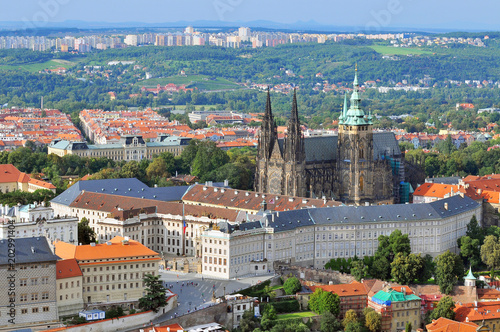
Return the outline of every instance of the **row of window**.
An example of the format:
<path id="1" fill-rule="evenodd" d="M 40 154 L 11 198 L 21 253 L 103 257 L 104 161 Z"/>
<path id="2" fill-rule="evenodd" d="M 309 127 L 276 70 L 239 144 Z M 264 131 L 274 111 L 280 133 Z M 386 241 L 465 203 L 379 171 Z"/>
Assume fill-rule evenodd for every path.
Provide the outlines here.
<path id="1" fill-rule="evenodd" d="M 19 301 L 22 302 L 27 302 L 29 298 L 32 301 L 38 301 L 39 297 L 39 293 L 31 293 L 29 297 L 28 294 L 21 294 L 19 297 Z M 47 292 L 43 292 L 41 295 L 41 300 L 48 300 L 49 298 L 49 293 Z"/>
<path id="2" fill-rule="evenodd" d="M 217 249 L 215 248 L 210 248 L 212 247 L 209 248 L 205 247 L 204 250 L 205 253 L 212 253 L 212 249 L 213 249 L 213 253 L 216 254 L 217 254 Z M 222 255 L 222 251 L 224 256 L 225 255 L 227 254 L 227 250 L 226 249 L 222 250 L 223 249 L 218 249 L 218 254 L 221 255 Z"/>
<path id="3" fill-rule="evenodd" d="M 226 273 L 226 268 L 220 268 L 219 266 L 218 271 L 220 273 Z M 217 267 L 213 267 L 213 272 L 217 272 Z M 212 271 L 212 267 L 210 267 L 212 266 L 208 267 L 208 271 Z M 207 271 L 207 266 L 204 266 L 204 270 Z"/>
<path id="4" fill-rule="evenodd" d="M 29 284 L 32 286 L 35 286 L 39 284 L 39 278 L 40 280 L 40 284 L 44 285 L 49 283 L 49 277 L 47 276 L 48 277 L 34 278 L 30 278 L 29 280 L 30 280 Z M 21 279 L 20 280 L 20 286 L 28 286 L 28 278 L 23 278 Z"/>
<path id="5" fill-rule="evenodd" d="M 213 259 L 212 261 L 212 257 L 208 257 L 208 264 L 212 264 L 212 262 L 216 265 L 227 265 L 227 260 L 226 258 L 222 259 L 222 258 L 213 257 Z M 207 263 L 207 256 L 204 256 L 204 263 Z"/>
<path id="6" fill-rule="evenodd" d="M 149 267 L 155 268 L 156 267 L 156 263 L 142 263 L 142 268 Z M 128 266 L 129 269 L 134 269 L 134 264 L 129 264 L 131 265 L 123 265 L 123 269 L 126 270 Z M 84 268 L 83 267 L 82 272 L 91 272 L 91 268 Z M 120 270 L 122 269 L 122 265 L 117 265 L 117 269 Z M 135 269 L 139 269 L 139 264 L 135 264 Z M 106 266 L 106 269 L 104 270 L 108 271 L 110 270 L 110 266 Z M 97 267 L 94 267 L 92 271 L 97 272 Z M 115 270 L 115 265 L 111 266 L 111 270 Z M 103 271 L 103 266 L 99 267 L 99 271 Z"/>
<path id="7" fill-rule="evenodd" d="M 77 298 L 76 299 L 80 298 L 79 292 L 77 292 L 76 295 L 76 297 L 74 293 L 71 293 L 71 299 Z M 68 300 L 69 298 L 68 294 L 65 295 L 65 300 Z M 63 295 L 60 295 L 60 299 L 62 302 L 63 298 Z"/>
<path id="8" fill-rule="evenodd" d="M 91 276 L 87 276 L 87 283 L 88 283 L 95 282 L 93 283 L 99 282 L 108 281 L 122 280 L 122 274 L 112 274 L 110 277 L 109 273 L 104 280 L 103 275 L 97 276 L 93 276 L 93 279 Z M 144 278 L 146 273 L 144 271 L 141 276 L 140 278 L 138 271 L 135 274 L 135 279 L 142 279 Z M 127 280 L 127 275 L 125 272 L 123 275 L 123 280 Z M 129 279 L 134 279 L 134 273 L 130 273 L 130 275 Z"/>
<path id="9" fill-rule="evenodd" d="M 87 288 L 83 287 L 83 292 L 91 292 L 91 288 L 95 292 L 99 291 L 108 290 L 122 289 L 133 288 L 139 288 L 140 286 L 139 285 L 144 288 L 144 282 L 138 283 L 140 282 L 136 282 L 134 287 L 134 283 L 130 282 L 132 283 L 123 283 L 123 285 L 118 283 L 118 284 L 107 285 L 93 286 L 93 289 L 91 286 L 87 286 Z"/>
<path id="10" fill-rule="evenodd" d="M 31 313 L 36 313 L 40 312 L 38 307 L 35 307 L 31 308 Z M 21 314 L 28 314 L 28 310 L 27 308 L 23 308 L 22 310 L 21 308 Z M 49 312 L 50 310 L 50 308 L 48 307 L 42 307 L 42 312 Z"/>
<path id="11" fill-rule="evenodd" d="M 64 283 L 65 287 L 64 288 L 66 289 L 70 286 L 72 288 L 74 288 L 74 283 L 75 285 L 74 281 L 69 282 L 71 283 L 67 282 Z M 59 285 L 59 289 L 63 289 L 63 283 L 61 282 Z M 76 283 L 76 287 L 79 287 L 80 285 L 79 280 L 77 280 Z"/>

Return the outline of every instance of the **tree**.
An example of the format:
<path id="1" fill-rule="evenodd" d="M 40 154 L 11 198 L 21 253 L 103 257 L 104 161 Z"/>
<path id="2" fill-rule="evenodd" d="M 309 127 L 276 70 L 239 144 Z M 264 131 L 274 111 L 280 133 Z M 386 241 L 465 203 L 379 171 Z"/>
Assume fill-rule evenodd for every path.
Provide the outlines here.
<path id="1" fill-rule="evenodd" d="M 145 311 L 152 310 L 157 313 L 159 308 L 167 304 L 165 293 L 166 294 L 165 288 L 162 283 L 159 275 L 154 276 L 150 274 L 146 274 L 143 280 L 144 281 L 146 294 L 141 298 L 139 300 L 139 307 Z"/>
<path id="2" fill-rule="evenodd" d="M 157 180 L 158 178 L 165 177 L 169 177 L 170 174 L 169 174 L 167 170 L 167 166 L 165 160 L 162 158 L 157 157 L 150 163 L 146 170 L 146 174 L 149 179 L 153 180 Z"/>
<path id="3" fill-rule="evenodd" d="M 336 294 L 329 292 L 323 292 L 321 296 L 320 297 L 320 314 L 327 312 L 329 312 L 336 316 L 339 314 L 340 310 L 340 297 Z"/>
<path id="4" fill-rule="evenodd" d="M 191 174 L 200 178 L 201 180 L 206 175 L 229 162 L 229 157 L 226 152 L 217 147 L 215 142 L 207 141 L 203 141 L 199 143 L 198 142 L 196 155 L 192 162 L 192 169 Z"/>
<path id="5" fill-rule="evenodd" d="M 484 230 L 479 224 L 475 215 L 473 215 L 468 225 L 467 226 L 466 236 L 468 236 L 473 239 L 478 239 L 482 243 L 484 240 Z"/>
<path id="6" fill-rule="evenodd" d="M 453 287 L 457 282 L 459 276 L 463 275 L 463 263 L 459 256 L 453 253 L 448 250 L 444 253 L 436 257 L 436 276 L 437 282 L 440 287 L 440 291 L 445 294 L 450 294 L 453 289 Z"/>
<path id="7" fill-rule="evenodd" d="M 291 277 L 287 279 L 283 285 L 284 290 L 287 295 L 291 295 L 294 294 L 299 291 L 302 287 L 300 281 L 295 277 Z"/>
<path id="8" fill-rule="evenodd" d="M 424 267 L 424 262 L 419 253 L 418 255 L 413 254 L 407 255 L 402 253 L 398 253 L 395 258 L 391 265 L 391 274 L 395 281 L 400 284 L 408 284 L 412 283 L 417 278 L 419 273 Z"/>
<path id="9" fill-rule="evenodd" d="M 96 242 L 96 235 L 93 229 L 89 226 L 89 222 L 87 218 L 85 217 L 84 216 L 78 224 L 78 242 L 82 244 L 83 245 L 87 245 L 93 242 Z"/>
<path id="10" fill-rule="evenodd" d="M 363 326 L 360 322 L 354 321 L 350 322 L 344 327 L 344 332 L 363 332 Z"/>
<path id="11" fill-rule="evenodd" d="M 481 247 L 480 240 L 469 236 L 462 236 L 457 240 L 460 251 L 460 255 L 465 265 L 474 268 L 478 267 L 481 262 Z"/>
<path id="12" fill-rule="evenodd" d="M 378 279 L 385 280 L 389 277 L 391 269 L 390 264 L 386 257 L 382 256 L 378 257 L 379 256 L 375 256 L 371 271 L 370 271 L 373 277 Z"/>
<path id="13" fill-rule="evenodd" d="M 336 317 L 340 311 L 340 299 L 338 295 L 325 291 L 320 288 L 317 288 L 310 298 L 309 303 L 309 308 L 313 311 L 319 314 L 322 314 L 327 311 L 331 313 Z"/>
<path id="14" fill-rule="evenodd" d="M 383 257 L 387 260 L 389 264 L 393 261 L 394 257 L 399 253 L 408 254 L 408 256 L 411 252 L 411 246 L 409 238 L 407 234 L 402 234 L 400 230 L 395 230 L 389 235 L 391 236 L 380 235 L 378 239 L 379 243 L 377 250 L 375 253 L 375 260 L 379 259 Z"/>
<path id="15" fill-rule="evenodd" d="M 360 260 L 356 260 L 351 263 L 351 274 L 358 282 L 362 279 L 364 278 L 368 271 L 368 266 L 365 266 L 364 262 Z"/>
<path id="16" fill-rule="evenodd" d="M 480 251 L 481 259 L 490 269 L 495 270 L 500 267 L 500 244 L 497 237 L 493 235 L 489 235 L 485 237 L 484 243 L 481 247 Z"/>
<path id="17" fill-rule="evenodd" d="M 255 316 L 253 310 L 248 310 L 243 313 L 241 320 L 240 319 L 239 330 L 242 332 L 251 332 L 255 330 L 259 325 L 259 321 L 258 320 Z"/>
<path id="18" fill-rule="evenodd" d="M 435 271 L 435 264 L 431 255 L 427 254 L 423 257 L 423 267 L 419 272 L 417 277 L 419 282 L 421 283 L 425 283 L 426 282 L 434 275 Z"/>
<path id="19" fill-rule="evenodd" d="M 381 329 L 381 315 L 375 311 L 373 310 L 369 312 L 368 312 L 365 317 L 365 325 L 371 332 L 375 332 Z"/>
<path id="20" fill-rule="evenodd" d="M 355 322 L 357 322 L 358 317 L 356 311 L 352 309 L 348 309 L 350 310 L 347 310 L 344 316 L 344 318 L 342 322 L 343 327 L 347 327 L 348 324 Z"/>
<path id="21" fill-rule="evenodd" d="M 453 309 L 455 308 L 455 304 L 452 297 L 450 296 L 445 296 L 441 298 L 436 307 L 432 312 L 431 315 L 431 319 L 437 319 L 441 317 L 447 318 L 451 320 L 454 320 L 455 316 L 455 312 Z"/>
<path id="22" fill-rule="evenodd" d="M 409 322 L 408 321 L 405 327 L 405 332 L 411 332 L 412 330 L 412 324 Z"/>
<path id="23" fill-rule="evenodd" d="M 277 318 L 276 309 L 271 305 L 267 305 L 265 308 L 264 312 L 261 319 L 261 326 L 263 330 L 270 330 L 275 324 Z"/>
<path id="24" fill-rule="evenodd" d="M 341 331 L 342 329 L 342 325 L 332 313 L 327 311 L 321 315 L 320 324 L 320 331 L 323 332 L 334 332 Z"/>
<path id="25" fill-rule="evenodd" d="M 280 320 L 276 322 L 276 324 L 270 330 L 270 332 L 309 332 L 310 328 L 306 325 L 300 321 L 296 320 Z"/>
<path id="26" fill-rule="evenodd" d="M 140 178 L 144 177 L 141 175 L 143 175 L 138 162 L 134 160 L 128 162 L 121 168 L 120 175 L 121 178 Z"/>

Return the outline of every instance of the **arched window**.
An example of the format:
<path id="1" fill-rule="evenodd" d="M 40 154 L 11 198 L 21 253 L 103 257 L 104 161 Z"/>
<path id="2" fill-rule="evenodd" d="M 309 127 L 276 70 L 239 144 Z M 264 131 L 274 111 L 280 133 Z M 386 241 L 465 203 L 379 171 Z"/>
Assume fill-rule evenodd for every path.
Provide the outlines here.
<path id="1" fill-rule="evenodd" d="M 364 187 L 364 179 L 362 175 L 359 180 L 359 190 L 362 191 L 363 191 Z"/>

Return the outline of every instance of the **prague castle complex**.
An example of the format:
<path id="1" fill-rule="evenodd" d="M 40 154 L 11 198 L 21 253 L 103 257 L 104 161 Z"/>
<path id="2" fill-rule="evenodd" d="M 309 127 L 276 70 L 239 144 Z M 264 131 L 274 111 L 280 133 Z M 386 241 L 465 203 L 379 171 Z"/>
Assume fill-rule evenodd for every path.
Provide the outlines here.
<path id="1" fill-rule="evenodd" d="M 366 115 L 362 109 L 356 70 L 349 110 L 346 96 L 343 110 L 339 118 L 339 129 L 338 136 L 321 136 L 304 138 L 301 131 L 295 92 L 285 138 L 280 140 L 277 135 L 277 127 L 272 114 L 269 93 L 267 100 L 264 117 L 259 136 L 255 190 L 261 192 L 306 197 L 326 197 L 341 201 L 347 204 L 387 204 L 405 202 L 400 198 L 401 184 L 404 180 L 403 156 L 393 133 L 389 132 L 374 132 L 371 114 Z"/>

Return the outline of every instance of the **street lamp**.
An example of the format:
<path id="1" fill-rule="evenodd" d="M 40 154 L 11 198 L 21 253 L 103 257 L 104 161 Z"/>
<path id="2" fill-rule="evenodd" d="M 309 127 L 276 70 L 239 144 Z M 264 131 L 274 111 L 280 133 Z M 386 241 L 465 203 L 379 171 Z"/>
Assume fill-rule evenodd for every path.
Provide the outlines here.
<path id="1" fill-rule="evenodd" d="M 236 280 L 238 280 L 237 275 L 237 274 L 239 270 L 239 268 L 236 268 L 235 270 L 236 276 Z"/>

